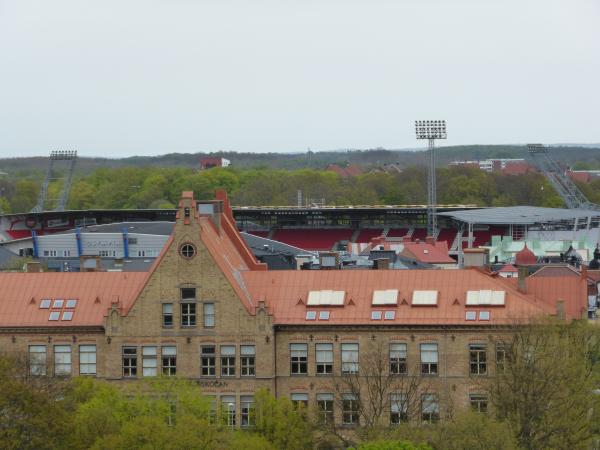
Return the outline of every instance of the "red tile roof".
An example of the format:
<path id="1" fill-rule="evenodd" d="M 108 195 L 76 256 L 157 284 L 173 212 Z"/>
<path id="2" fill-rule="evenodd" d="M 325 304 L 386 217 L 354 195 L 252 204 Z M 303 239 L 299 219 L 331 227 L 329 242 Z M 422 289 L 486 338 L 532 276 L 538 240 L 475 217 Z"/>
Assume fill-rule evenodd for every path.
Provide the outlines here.
<path id="1" fill-rule="evenodd" d="M 527 247 L 527 244 L 525 244 L 524 248 L 520 251 L 516 253 L 515 260 L 516 265 L 531 265 L 537 263 L 537 258 L 533 252 Z"/>
<path id="2" fill-rule="evenodd" d="M 454 264 L 457 262 L 448 255 L 448 246 L 446 241 L 436 241 L 433 243 L 404 241 L 404 249 L 401 253 L 401 255 L 411 257 L 420 262 L 432 264 Z"/>
<path id="3" fill-rule="evenodd" d="M 514 266 L 511 264 L 507 264 L 505 265 L 496 272 L 500 273 L 507 272 L 514 273 L 518 272 L 518 269 Z"/>
<path id="4" fill-rule="evenodd" d="M 43 273 L 0 273 L 0 327 L 46 327 L 101 326 L 104 318 L 114 302 L 120 310 L 126 310 L 130 308 L 146 281 L 148 272 L 47 272 Z M 41 299 L 77 299 L 77 304 L 71 321 L 49 321 L 49 314 L 54 309 L 40 309 Z M 63 307 L 62 311 L 72 310 Z"/>
<path id="5" fill-rule="evenodd" d="M 490 310 L 490 321 L 484 323 L 503 324 L 526 321 L 539 314 L 555 314 L 557 297 L 542 286 L 534 285 L 539 294 L 544 294 L 543 299 L 519 293 L 514 283 L 507 283 L 504 278 L 496 278 L 475 269 L 451 270 L 405 270 L 307 271 L 247 272 L 243 274 L 246 286 L 253 298 L 265 300 L 273 314 L 275 324 L 333 325 L 352 324 L 417 324 L 424 325 L 477 324 L 481 325 L 481 321 L 465 321 L 465 311 Z M 465 305 L 467 290 L 506 290 L 506 306 L 471 307 Z M 341 307 L 306 307 L 309 290 L 345 290 L 345 305 Z M 373 290 L 398 289 L 398 306 L 371 306 Z M 413 290 L 439 290 L 438 306 L 411 306 Z M 395 320 L 371 321 L 371 310 L 396 310 Z M 330 320 L 306 321 L 306 310 L 322 310 L 330 310 Z M 563 297 L 567 301 L 580 302 L 568 310 L 568 315 L 578 309 L 583 297 L 577 299 L 572 295 Z"/>

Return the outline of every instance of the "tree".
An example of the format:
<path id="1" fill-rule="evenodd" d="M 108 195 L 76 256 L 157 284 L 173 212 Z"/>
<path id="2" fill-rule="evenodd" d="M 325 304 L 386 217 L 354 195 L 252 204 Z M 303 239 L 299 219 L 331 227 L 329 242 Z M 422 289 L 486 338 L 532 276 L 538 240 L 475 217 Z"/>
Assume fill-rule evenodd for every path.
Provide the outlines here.
<path id="1" fill-rule="evenodd" d="M 353 371 L 335 378 L 333 382 L 333 389 L 339 410 L 343 411 L 348 408 L 344 403 L 349 394 L 356 402 L 356 412 L 359 418 L 360 426 L 356 429 L 356 433 L 363 441 L 379 437 L 389 431 L 392 420 L 391 414 L 394 410 L 394 422 L 402 423 L 418 417 L 421 406 L 421 394 L 427 391 L 428 386 L 426 378 L 420 376 L 417 372 L 407 373 L 399 367 L 392 371 L 388 346 L 381 341 L 371 341 L 365 350 L 361 352 L 360 366 L 358 371 Z M 352 443 L 347 434 L 332 424 L 331 431 L 348 445 Z"/>
<path id="2" fill-rule="evenodd" d="M 501 343 L 506 355 L 491 386 L 491 399 L 498 417 L 508 422 L 521 447 L 528 449 L 567 448 L 571 449 L 588 448 L 594 432 L 593 417 L 597 415 L 600 404 L 598 397 L 592 393 L 598 388 L 600 357 L 600 330 L 583 322 L 565 323 L 557 321 L 534 323 L 514 330 L 513 340 Z"/>

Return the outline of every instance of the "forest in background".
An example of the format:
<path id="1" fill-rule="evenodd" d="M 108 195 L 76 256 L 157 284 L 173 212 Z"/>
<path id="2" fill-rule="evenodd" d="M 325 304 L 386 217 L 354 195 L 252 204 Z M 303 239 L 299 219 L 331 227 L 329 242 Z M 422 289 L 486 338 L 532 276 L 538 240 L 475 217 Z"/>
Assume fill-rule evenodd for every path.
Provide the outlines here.
<path id="1" fill-rule="evenodd" d="M 426 160 L 427 152 L 377 149 L 361 151 L 308 152 L 295 154 L 215 153 L 232 160 L 232 167 L 198 171 L 199 159 L 207 154 L 171 154 L 155 157 L 136 157 L 119 159 L 79 158 L 67 207 L 71 209 L 173 208 L 183 190 L 193 190 L 198 199 L 211 199 L 216 189 L 223 188 L 228 192 L 234 205 L 276 206 L 297 204 L 297 192 L 301 189 L 304 199 L 325 199 L 326 205 L 426 204 L 427 179 Z M 498 206 L 521 205 L 560 207 L 564 203 L 541 174 L 529 174 L 525 176 L 505 176 L 497 173 L 489 174 L 476 169 L 446 165 L 449 161 L 494 158 L 515 158 L 527 156 L 525 146 L 461 146 L 440 148 L 438 154 L 438 202 L 444 204 L 475 204 L 481 206 Z M 0 159 L 0 170 L 7 174 L 0 176 L 0 212 L 28 212 L 35 204 L 46 169 L 47 158 Z M 600 149 L 581 147 L 553 147 L 554 158 L 576 169 L 600 169 Z M 344 178 L 324 169 L 330 164 L 356 164 L 361 166 L 365 173 L 356 177 Z M 579 186 L 592 202 L 600 203 L 600 180 Z M 48 198 L 55 199 L 59 197 L 60 181 L 49 185 Z M 402 168 L 402 172 L 382 172 L 380 167 L 393 162 Z M 51 200 L 45 209 L 53 209 Z M 61 177 L 58 169 L 54 176 Z"/>

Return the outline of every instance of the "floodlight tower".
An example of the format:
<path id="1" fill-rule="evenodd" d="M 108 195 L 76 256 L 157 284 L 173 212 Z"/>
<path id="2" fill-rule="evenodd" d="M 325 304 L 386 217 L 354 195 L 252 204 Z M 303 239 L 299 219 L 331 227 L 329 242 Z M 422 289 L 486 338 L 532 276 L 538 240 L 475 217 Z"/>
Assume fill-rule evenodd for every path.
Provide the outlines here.
<path id="1" fill-rule="evenodd" d="M 429 159 L 428 186 L 428 236 L 434 236 L 437 229 L 437 225 L 436 208 L 437 204 L 436 185 L 435 146 L 434 144 L 436 139 L 446 139 L 447 137 L 445 120 L 419 120 L 415 122 L 416 139 L 428 139 Z"/>

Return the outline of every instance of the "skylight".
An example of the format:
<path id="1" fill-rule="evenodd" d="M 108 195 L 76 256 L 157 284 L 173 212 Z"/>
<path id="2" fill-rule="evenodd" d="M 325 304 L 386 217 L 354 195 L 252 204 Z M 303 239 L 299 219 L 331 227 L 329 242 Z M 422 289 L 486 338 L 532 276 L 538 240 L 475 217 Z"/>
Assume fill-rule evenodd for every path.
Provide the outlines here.
<path id="1" fill-rule="evenodd" d="M 306 314 L 306 320 L 316 320 L 316 311 L 307 311 Z"/>
<path id="2" fill-rule="evenodd" d="M 60 316 L 60 312 L 56 311 L 52 311 L 54 312 L 50 312 L 49 319 L 47 320 L 52 321 L 58 321 Z"/>
<path id="3" fill-rule="evenodd" d="M 320 306 L 324 305 L 329 306 L 343 306 L 344 304 L 345 291 L 322 290 L 318 291 L 309 291 L 307 303 L 308 306 Z"/>
<path id="4" fill-rule="evenodd" d="M 480 311 L 479 314 L 479 320 L 485 321 L 489 321 L 490 319 L 490 311 Z"/>
<path id="5" fill-rule="evenodd" d="M 40 309 L 49 309 L 51 304 L 51 300 L 49 299 L 42 299 L 40 303 Z"/>
<path id="6" fill-rule="evenodd" d="M 470 321 L 475 321 L 476 319 L 476 311 L 466 311 L 465 316 L 465 320 Z"/>
<path id="7" fill-rule="evenodd" d="M 71 311 L 64 311 L 62 315 L 62 320 L 65 321 L 71 321 L 73 316 L 73 312 Z"/>
<path id="8" fill-rule="evenodd" d="M 384 316 L 384 320 L 394 320 L 395 318 L 395 311 L 385 311 Z"/>
<path id="9" fill-rule="evenodd" d="M 381 320 L 382 316 L 382 311 L 372 311 L 371 314 L 371 320 Z"/>
<path id="10" fill-rule="evenodd" d="M 438 296 L 438 290 L 414 290 L 412 300 L 412 305 L 421 306 L 437 306 Z"/>
<path id="11" fill-rule="evenodd" d="M 75 308 L 77 304 L 77 300 L 75 299 L 68 299 L 66 303 L 66 308 Z"/>
<path id="12" fill-rule="evenodd" d="M 386 290 L 373 290 L 372 305 L 396 305 L 397 303 L 398 289 L 390 289 Z"/>
<path id="13" fill-rule="evenodd" d="M 330 315 L 330 311 L 320 311 L 319 314 L 319 320 L 329 320 Z"/>
<path id="14" fill-rule="evenodd" d="M 467 291 L 466 305 L 476 306 L 476 305 L 505 306 L 505 291 L 478 290 L 480 291 L 472 290 L 474 291 Z"/>
<path id="15" fill-rule="evenodd" d="M 52 307 L 55 308 L 62 308 L 64 303 L 64 300 L 60 299 L 55 299 Z"/>

